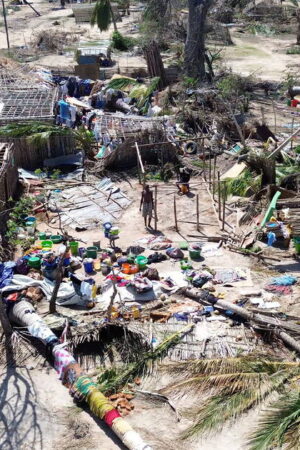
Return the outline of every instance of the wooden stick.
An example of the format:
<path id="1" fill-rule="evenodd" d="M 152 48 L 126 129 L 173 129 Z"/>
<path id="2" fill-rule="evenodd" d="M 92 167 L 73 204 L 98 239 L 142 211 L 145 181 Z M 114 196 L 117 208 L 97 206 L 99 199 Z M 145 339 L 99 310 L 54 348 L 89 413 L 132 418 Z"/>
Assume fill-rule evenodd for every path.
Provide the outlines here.
<path id="1" fill-rule="evenodd" d="M 142 174 L 143 184 L 145 184 L 145 172 L 144 167 L 140 153 L 139 148 L 137 142 L 135 142 L 136 149 L 138 157 L 138 159 L 139 161 Z"/>
<path id="2" fill-rule="evenodd" d="M 217 155 L 214 155 L 214 159 L 213 172 L 213 198 L 215 201 L 215 188 L 216 172 L 216 167 Z"/>
<path id="3" fill-rule="evenodd" d="M 203 153 L 203 174 L 205 182 L 206 182 L 206 175 L 205 160 L 205 152 L 204 145 L 202 149 Z"/>
<path id="4" fill-rule="evenodd" d="M 199 221 L 199 194 L 197 194 L 196 201 L 196 207 L 197 223 L 197 230 L 199 233 L 200 228 Z"/>
<path id="5" fill-rule="evenodd" d="M 223 206 L 222 223 L 222 231 L 224 231 L 225 227 L 226 210 L 226 193 L 227 189 L 226 182 L 224 182 L 223 185 L 224 186 L 223 189 Z"/>
<path id="6" fill-rule="evenodd" d="M 154 209 L 155 217 L 155 231 L 157 231 L 157 223 L 158 219 L 157 214 L 157 193 L 158 189 L 156 184 L 155 186 L 155 202 L 154 206 L 155 210 Z"/>
<path id="7" fill-rule="evenodd" d="M 175 224 L 175 228 L 177 232 L 179 231 L 178 227 L 177 216 L 176 201 L 176 197 L 174 194 L 174 212 Z"/>

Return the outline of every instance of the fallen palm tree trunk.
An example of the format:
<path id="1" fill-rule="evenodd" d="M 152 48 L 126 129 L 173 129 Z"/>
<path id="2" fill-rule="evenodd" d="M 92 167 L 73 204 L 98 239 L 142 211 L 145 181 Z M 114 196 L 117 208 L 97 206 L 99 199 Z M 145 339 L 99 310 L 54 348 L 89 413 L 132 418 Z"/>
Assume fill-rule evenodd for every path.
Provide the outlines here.
<path id="1" fill-rule="evenodd" d="M 254 313 L 232 303 L 219 299 L 206 291 L 200 291 L 192 290 L 189 288 L 185 288 L 180 292 L 189 298 L 204 304 L 210 304 L 225 311 L 231 311 L 238 316 L 249 322 L 253 327 L 273 332 L 286 344 L 295 350 L 300 353 L 300 342 L 297 341 L 283 330 L 288 330 L 299 335 L 300 337 L 300 326 L 298 325 L 275 318 L 263 316 L 258 313 Z"/>
<path id="2" fill-rule="evenodd" d="M 121 416 L 119 412 L 109 400 L 100 391 L 97 384 L 92 381 L 83 371 L 75 359 L 66 348 L 66 344 L 60 343 L 57 337 L 45 323 L 36 313 L 34 308 L 29 302 L 22 300 L 14 305 L 9 312 L 9 319 L 23 327 L 27 327 L 30 334 L 44 343 L 52 352 L 54 359 L 54 366 L 63 384 L 68 387 L 71 395 L 77 400 L 84 401 L 88 404 L 91 411 L 109 426 L 129 450 L 151 450 L 151 447 L 146 444 L 143 440 Z"/>

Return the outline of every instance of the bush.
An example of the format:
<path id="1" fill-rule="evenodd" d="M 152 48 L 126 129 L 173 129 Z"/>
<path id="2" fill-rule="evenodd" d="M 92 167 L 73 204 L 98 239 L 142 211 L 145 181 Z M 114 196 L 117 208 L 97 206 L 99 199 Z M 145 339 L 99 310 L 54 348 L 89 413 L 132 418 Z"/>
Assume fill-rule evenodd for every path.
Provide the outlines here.
<path id="1" fill-rule="evenodd" d="M 115 31 L 112 36 L 112 47 L 118 50 L 122 51 L 126 51 L 132 49 L 136 43 L 136 40 L 132 38 L 124 36 L 120 33 L 116 31 Z"/>

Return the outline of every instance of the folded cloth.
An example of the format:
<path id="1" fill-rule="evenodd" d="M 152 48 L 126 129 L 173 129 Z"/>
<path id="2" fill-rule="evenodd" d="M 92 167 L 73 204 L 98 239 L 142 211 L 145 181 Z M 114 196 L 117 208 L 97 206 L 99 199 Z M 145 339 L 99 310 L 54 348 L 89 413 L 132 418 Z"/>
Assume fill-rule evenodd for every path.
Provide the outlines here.
<path id="1" fill-rule="evenodd" d="M 269 292 L 273 292 L 274 294 L 281 295 L 288 295 L 292 293 L 292 288 L 289 286 L 270 285 L 269 285 L 266 285 L 264 289 Z"/>
<path id="2" fill-rule="evenodd" d="M 152 283 L 148 278 L 144 277 L 137 275 L 139 276 L 136 276 L 131 284 L 132 284 L 138 293 L 147 292 L 147 291 L 152 289 L 153 288 L 153 284 Z"/>
<path id="3" fill-rule="evenodd" d="M 286 286 L 290 286 L 296 283 L 297 281 L 296 277 L 284 275 L 286 276 L 276 277 L 275 276 L 272 280 L 271 285 Z"/>

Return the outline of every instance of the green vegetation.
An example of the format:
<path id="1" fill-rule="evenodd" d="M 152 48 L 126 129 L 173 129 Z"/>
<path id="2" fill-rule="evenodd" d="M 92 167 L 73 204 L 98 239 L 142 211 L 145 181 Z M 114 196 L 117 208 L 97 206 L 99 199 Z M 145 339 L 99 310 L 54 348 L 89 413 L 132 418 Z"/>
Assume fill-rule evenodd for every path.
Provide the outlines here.
<path id="1" fill-rule="evenodd" d="M 296 55 L 300 54 L 300 47 L 293 47 L 291 48 L 286 51 L 286 54 L 292 55 L 294 54 L 298 54 Z"/>
<path id="2" fill-rule="evenodd" d="M 195 393 L 195 406 L 189 408 L 188 416 L 194 419 L 193 425 L 186 430 L 183 437 L 188 438 L 220 430 L 226 425 L 231 423 L 251 409 L 267 401 L 267 409 L 261 414 L 258 426 L 251 435 L 248 443 L 250 450 L 268 450 L 272 448 L 279 448 L 294 449 L 298 448 L 300 432 L 300 391 L 299 387 L 300 371 L 300 364 L 296 362 L 289 362 L 275 361 L 264 355 L 250 355 L 237 358 L 227 358 L 221 359 L 188 361 L 166 366 L 165 370 L 172 374 L 175 381 L 163 390 L 163 394 L 174 393 L 177 397 Z"/>
<path id="3" fill-rule="evenodd" d="M 119 32 L 118 31 L 114 31 L 112 35 L 112 48 L 113 48 L 120 51 L 127 51 L 131 49 L 136 45 L 136 41 L 135 39 L 130 37 L 124 36 Z"/>
<path id="4" fill-rule="evenodd" d="M 269 25 L 256 22 L 256 23 L 250 25 L 248 29 L 249 29 L 250 33 L 255 34 L 253 35 L 258 35 L 273 36 L 275 33 L 276 35 L 276 30 L 270 26 Z"/>
<path id="5" fill-rule="evenodd" d="M 236 178 L 226 179 L 226 191 L 227 195 L 238 196 L 244 197 L 250 194 L 251 195 L 256 192 L 258 192 L 261 187 L 261 175 L 254 177 L 252 172 L 247 168 L 240 176 Z"/>
<path id="6" fill-rule="evenodd" d="M 20 227 L 24 227 L 24 217 L 30 214 L 34 203 L 33 197 L 22 197 L 14 206 L 9 216 L 9 220 L 7 222 L 7 230 L 5 236 L 8 240 L 8 244 L 14 247 L 21 245 L 25 249 L 29 248 L 31 243 L 27 240 L 19 240 L 17 237 Z"/>

